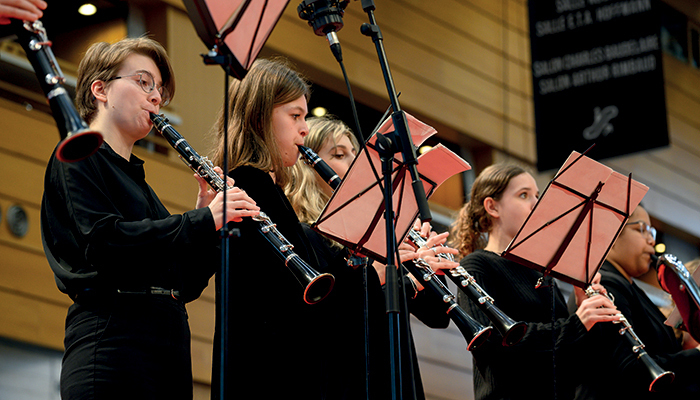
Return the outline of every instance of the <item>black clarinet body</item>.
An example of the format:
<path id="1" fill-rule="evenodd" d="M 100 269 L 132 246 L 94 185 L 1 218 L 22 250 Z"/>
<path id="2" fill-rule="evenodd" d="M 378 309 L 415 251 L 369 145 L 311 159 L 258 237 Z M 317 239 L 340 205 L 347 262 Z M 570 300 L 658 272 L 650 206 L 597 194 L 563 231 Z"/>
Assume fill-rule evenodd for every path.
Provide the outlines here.
<path id="1" fill-rule="evenodd" d="M 328 183 L 330 187 L 334 190 L 339 186 L 342 181 L 331 167 L 312 150 L 310 148 L 303 146 L 298 146 L 301 154 L 307 164 L 314 168 L 322 179 Z"/>
<path id="2" fill-rule="evenodd" d="M 634 331 L 630 323 L 623 314 L 619 314 L 621 320 L 613 322 L 622 325 L 618 333 L 626 338 L 629 343 L 632 347 L 632 352 L 636 354 L 638 359 L 644 364 L 652 380 L 648 389 L 651 392 L 658 392 L 663 391 L 668 388 L 675 378 L 675 374 L 671 371 L 666 371 L 657 364 L 650 355 L 646 352 L 644 344 Z M 586 295 L 590 297 L 601 294 L 590 286 L 585 291 Z M 614 301 L 613 295 L 609 294 L 605 296 L 612 301 Z"/>
<path id="3" fill-rule="evenodd" d="M 277 230 L 276 226 L 264 212 L 260 212 L 257 216 L 251 218 L 259 223 L 258 230 L 271 245 L 277 254 L 284 260 L 285 264 L 302 286 L 304 290 L 303 299 L 308 304 L 318 303 L 328 295 L 334 286 L 335 279 L 333 275 L 328 273 L 320 273 L 315 270 L 293 251 L 293 245 Z M 231 188 L 221 176 L 217 174 L 211 161 L 206 157 L 200 156 L 189 144 L 169 123 L 165 117 L 150 113 L 150 117 L 155 127 L 178 153 L 183 162 L 187 165 L 196 173 L 207 181 L 212 188 L 218 192 Z"/>
<path id="4" fill-rule="evenodd" d="M 95 153 L 103 142 L 103 138 L 101 134 L 91 129 L 79 115 L 68 92 L 63 85 L 65 79 L 51 49 L 51 43 L 48 39 L 42 23 L 38 20 L 33 22 L 13 20 L 12 24 L 20 42 L 36 74 L 42 90 L 46 96 L 59 132 L 61 140 L 56 152 L 56 157 L 62 162 L 75 162 L 86 158 Z"/>
<path id="5" fill-rule="evenodd" d="M 459 266 L 448 271 L 445 275 L 452 280 L 483 313 L 487 316 L 502 336 L 502 345 L 507 346 L 511 346 L 519 342 L 524 337 L 528 325 L 524 322 L 518 322 L 512 319 L 496 306 L 494 299 L 479 286 L 474 277 L 469 274 L 463 267 Z M 408 235 L 408 239 L 418 247 L 424 247 L 428 241 L 415 230 L 411 229 Z M 436 256 L 450 261 L 454 260 L 451 254 L 441 253 L 436 253 Z"/>
<path id="6" fill-rule="evenodd" d="M 467 350 L 471 351 L 482 345 L 488 339 L 492 332 L 492 328 L 482 325 L 474 319 L 460 307 L 456 301 L 456 297 L 442 281 L 437 276 L 430 266 L 425 260 L 418 258 L 409 263 L 401 264 L 405 268 L 421 281 L 424 287 L 440 297 L 444 303 L 448 305 L 446 313 L 461 332 L 467 342 Z"/>

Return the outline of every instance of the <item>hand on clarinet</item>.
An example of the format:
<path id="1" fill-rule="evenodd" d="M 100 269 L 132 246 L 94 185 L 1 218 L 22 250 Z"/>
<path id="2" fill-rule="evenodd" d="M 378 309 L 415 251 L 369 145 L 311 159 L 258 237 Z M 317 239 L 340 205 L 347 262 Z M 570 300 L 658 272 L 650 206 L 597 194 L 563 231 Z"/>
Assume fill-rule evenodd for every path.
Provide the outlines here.
<path id="1" fill-rule="evenodd" d="M 226 190 L 226 216 L 227 222 L 233 221 L 240 222 L 245 217 L 258 215 L 260 210 L 255 201 L 246 194 L 247 193 L 234 185 L 234 181 L 231 177 L 226 177 L 227 184 L 233 188 Z M 209 207 L 212 213 L 216 226 L 216 230 L 223 228 L 224 198 L 224 193 L 214 191 L 205 179 L 196 174 L 194 175 L 199 184 L 199 189 L 196 208 Z M 220 166 L 213 169 L 223 178 L 223 174 Z"/>
<path id="2" fill-rule="evenodd" d="M 578 287 L 573 288 L 578 307 L 576 314 L 588 331 L 598 322 L 611 322 L 620 320 L 620 314 L 613 302 L 608 298 L 606 289 L 599 283 L 601 278 L 600 273 L 596 273 L 591 285 L 593 289 L 600 294 L 589 298 L 582 289 Z"/>
<path id="3" fill-rule="evenodd" d="M 397 249 L 399 254 L 399 262 L 395 264 L 397 264 L 397 266 L 405 262 L 409 262 L 420 257 L 420 255 L 416 252 L 414 247 L 405 241 L 400 243 Z M 375 269 L 378 275 L 381 285 L 385 285 L 385 275 L 386 265 L 375 261 L 371 264 Z M 423 287 L 414 276 L 407 272 L 407 274 L 417 286 L 418 290 L 422 290 Z"/>
<path id="4" fill-rule="evenodd" d="M 208 206 L 214 199 L 216 197 L 217 191 L 213 189 L 209 183 L 202 177 L 198 173 L 192 174 L 198 182 L 199 188 L 195 207 L 196 209 Z M 220 177 L 226 181 L 229 186 L 234 186 L 234 182 L 232 178 L 228 177 L 225 177 L 221 168 L 217 166 L 213 169 Z"/>
<path id="5" fill-rule="evenodd" d="M 41 0 L 0 0 L 0 25 L 10 24 L 10 19 L 16 19 L 24 21 L 35 21 L 43 16 L 42 10 L 46 9 L 47 3 Z"/>
<path id="6" fill-rule="evenodd" d="M 441 253 L 450 254 L 457 254 L 458 250 L 443 246 L 449 233 L 447 232 L 438 235 L 432 231 L 429 223 L 424 223 L 420 226 L 420 221 L 416 220 L 414 228 L 420 232 L 423 237 L 428 238 L 425 247 L 416 249 L 410 240 L 406 239 L 398 247 L 401 262 L 409 261 L 417 258 L 421 258 L 428 263 L 433 271 L 441 273 L 441 270 L 447 270 L 455 268 L 460 265 L 456 262 L 444 258 L 436 256 Z M 408 274 L 415 284 L 419 291 L 423 289 L 422 283 L 410 274 Z"/>
<path id="7" fill-rule="evenodd" d="M 438 254 L 449 254 L 454 255 L 458 254 L 458 250 L 445 246 L 449 233 L 445 232 L 438 234 L 433 231 L 431 226 L 428 222 L 421 224 L 419 220 L 415 220 L 414 229 L 420 232 L 421 236 L 427 239 L 425 246 L 419 248 L 415 250 L 420 258 L 426 261 L 436 273 L 442 273 L 442 270 L 449 270 L 458 267 L 460 264 L 445 257 L 438 257 Z"/>

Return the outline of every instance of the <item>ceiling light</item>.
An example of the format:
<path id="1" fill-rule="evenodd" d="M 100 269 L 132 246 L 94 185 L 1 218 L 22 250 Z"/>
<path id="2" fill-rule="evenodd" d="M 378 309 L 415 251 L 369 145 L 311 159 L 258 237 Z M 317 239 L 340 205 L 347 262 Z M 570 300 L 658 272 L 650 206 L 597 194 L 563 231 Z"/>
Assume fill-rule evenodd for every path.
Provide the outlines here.
<path id="1" fill-rule="evenodd" d="M 97 9 L 96 8 L 93 4 L 89 3 L 85 3 L 79 7 L 78 12 L 82 15 L 86 16 L 90 16 L 95 14 Z"/>
<path id="2" fill-rule="evenodd" d="M 327 114 L 327 109 L 323 107 L 316 107 L 312 110 L 312 114 L 317 117 L 321 117 Z"/>
<path id="3" fill-rule="evenodd" d="M 664 243 L 659 243 L 655 245 L 655 249 L 656 253 L 663 253 L 666 251 L 666 247 Z"/>

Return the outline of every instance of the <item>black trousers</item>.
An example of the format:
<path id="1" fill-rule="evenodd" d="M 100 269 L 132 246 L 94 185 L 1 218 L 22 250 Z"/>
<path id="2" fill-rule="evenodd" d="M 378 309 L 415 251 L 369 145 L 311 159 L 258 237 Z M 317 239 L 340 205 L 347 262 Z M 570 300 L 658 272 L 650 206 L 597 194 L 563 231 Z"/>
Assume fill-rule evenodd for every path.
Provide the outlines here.
<path id="1" fill-rule="evenodd" d="M 190 333 L 186 309 L 183 303 L 167 296 L 141 295 L 118 295 L 103 299 L 90 299 L 74 303 L 69 309 L 66 321 L 65 346 L 61 375 L 61 395 L 63 400 L 92 399 L 177 399 L 192 400 L 193 394 Z"/>

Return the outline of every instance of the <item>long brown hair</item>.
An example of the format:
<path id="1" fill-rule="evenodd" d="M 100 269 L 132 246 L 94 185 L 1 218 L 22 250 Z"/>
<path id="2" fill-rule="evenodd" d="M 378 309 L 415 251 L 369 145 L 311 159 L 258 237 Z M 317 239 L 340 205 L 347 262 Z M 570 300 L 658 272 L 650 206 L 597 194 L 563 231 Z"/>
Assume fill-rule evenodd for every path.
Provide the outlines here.
<path id="1" fill-rule="evenodd" d="M 517 176 L 527 172 L 522 168 L 516 165 L 504 164 L 495 164 L 484 169 L 475 180 L 472 186 L 469 201 L 460 209 L 458 217 L 452 225 L 450 237 L 450 242 L 453 247 L 459 250 L 460 257 L 464 257 L 474 251 L 485 247 L 487 240 L 487 234 L 491 231 L 492 222 L 484 207 L 484 201 L 488 196 L 498 201 L 512 179 Z"/>
<path id="2" fill-rule="evenodd" d="M 284 166 L 272 127 L 273 107 L 288 103 L 304 96 L 308 102 L 310 95 L 310 86 L 306 79 L 291 67 L 288 61 L 281 59 L 257 59 L 242 80 L 234 80 L 229 87 L 230 106 L 229 111 L 230 118 L 228 144 L 224 144 L 223 119 L 223 107 L 219 112 L 217 120 L 212 130 L 217 144 L 212 155 L 213 165 L 223 165 L 224 151 L 228 150 L 228 168 L 232 170 L 241 166 L 251 166 L 266 172 L 274 172 L 277 185 L 284 187 L 289 178 L 288 171 Z"/>

